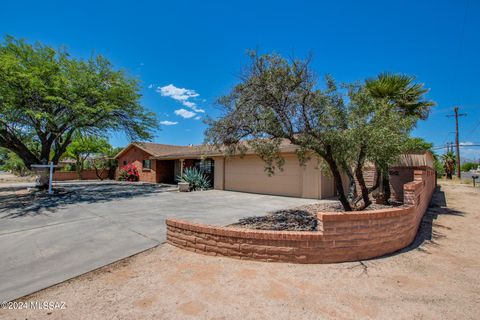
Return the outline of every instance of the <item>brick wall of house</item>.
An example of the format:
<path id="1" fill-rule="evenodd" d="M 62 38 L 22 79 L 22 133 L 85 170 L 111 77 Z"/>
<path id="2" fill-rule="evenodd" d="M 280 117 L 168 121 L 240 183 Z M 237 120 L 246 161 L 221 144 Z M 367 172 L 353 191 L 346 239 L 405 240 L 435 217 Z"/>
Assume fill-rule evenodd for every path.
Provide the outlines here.
<path id="1" fill-rule="evenodd" d="M 144 169 L 142 163 L 143 159 L 144 160 L 150 159 L 151 155 L 137 147 L 134 146 L 128 150 L 128 151 L 118 158 L 118 163 L 120 168 L 127 163 L 132 163 L 136 166 L 139 173 L 139 180 L 145 182 L 150 182 L 154 183 L 157 182 L 156 177 L 156 160 L 152 160 L 152 169 Z M 118 177 L 118 169 L 117 171 L 117 179 Z"/>
<path id="2" fill-rule="evenodd" d="M 414 239 L 422 217 L 430 201 L 435 185 L 435 172 L 430 169 L 414 171 L 414 181 L 404 184 L 404 198 L 405 206 L 396 208 L 372 211 L 352 212 L 323 212 L 318 214 L 319 231 L 305 232 L 281 231 L 270 231 L 211 226 L 172 219 L 167 219 L 167 241 L 171 244 L 187 250 L 210 255 L 227 256 L 242 259 L 283 262 L 308 263 L 327 263 L 353 261 L 381 256 L 401 249 L 410 244 Z"/>

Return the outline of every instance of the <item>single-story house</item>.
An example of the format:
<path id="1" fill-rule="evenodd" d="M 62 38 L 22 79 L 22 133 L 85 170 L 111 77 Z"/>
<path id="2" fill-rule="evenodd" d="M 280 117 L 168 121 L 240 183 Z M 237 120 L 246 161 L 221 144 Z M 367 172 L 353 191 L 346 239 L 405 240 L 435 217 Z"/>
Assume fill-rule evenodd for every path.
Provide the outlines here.
<path id="1" fill-rule="evenodd" d="M 203 145 L 189 146 L 179 146 L 151 143 L 131 143 L 115 157 L 118 161 L 120 167 L 129 163 L 134 163 L 139 171 L 140 181 L 159 183 L 175 183 L 181 172 L 188 167 L 199 167 L 212 179 L 214 189 L 299 197 L 320 199 L 330 197 L 334 195 L 333 179 L 318 168 L 317 161 L 311 160 L 304 166 L 300 166 L 299 162 L 295 153 L 295 146 L 288 144 L 283 144 L 280 148 L 285 161 L 282 171 L 277 170 L 273 176 L 268 176 L 264 170 L 265 166 L 263 161 L 251 151 L 247 151 L 243 157 L 237 156 L 226 157 L 220 152 Z"/>
<path id="2" fill-rule="evenodd" d="M 237 156 L 226 156 L 219 151 L 204 145 L 179 146 L 153 143 L 131 143 L 116 156 L 120 167 L 127 164 L 132 163 L 137 167 L 140 181 L 156 183 L 176 183 L 181 172 L 188 167 L 196 167 L 202 169 L 213 183 L 213 189 L 297 197 L 319 199 L 331 197 L 335 195 L 333 178 L 322 170 L 317 160 L 313 158 L 307 162 L 305 166 L 301 166 L 295 152 L 297 146 L 287 143 L 281 144 L 280 149 L 285 162 L 282 170 L 276 170 L 274 175 L 269 176 L 264 172 L 265 165 L 262 159 L 249 150 L 243 157 Z M 433 168 L 433 161 L 430 154 L 422 153 L 412 157 L 407 155 L 398 166 L 410 166 L 409 174 L 405 175 L 402 172 L 402 179 L 407 176 L 413 175 L 413 168 L 427 165 Z"/>

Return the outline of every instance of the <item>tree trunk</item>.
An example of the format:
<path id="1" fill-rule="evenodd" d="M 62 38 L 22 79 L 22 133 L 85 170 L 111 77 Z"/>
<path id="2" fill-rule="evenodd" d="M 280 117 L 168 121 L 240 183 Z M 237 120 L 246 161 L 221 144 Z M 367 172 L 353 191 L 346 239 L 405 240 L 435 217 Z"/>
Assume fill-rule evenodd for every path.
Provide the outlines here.
<path id="1" fill-rule="evenodd" d="M 389 172 L 388 168 L 382 172 L 382 180 L 383 194 L 385 202 L 385 204 L 389 204 L 390 199 L 391 195 L 390 181 L 389 176 Z"/>
<path id="2" fill-rule="evenodd" d="M 102 168 L 102 170 L 100 173 L 96 165 L 94 163 L 93 165 L 95 172 L 96 175 L 98 179 L 102 181 L 104 180 L 102 176 L 102 175 L 105 170 L 105 168 Z"/>
<path id="3" fill-rule="evenodd" d="M 36 187 L 42 190 L 44 190 L 48 189 L 49 185 L 49 168 L 41 168 L 37 173 L 39 174 L 38 175 L 36 179 Z"/>
<path id="4" fill-rule="evenodd" d="M 359 184 L 362 198 L 364 203 L 363 202 L 363 206 L 357 207 L 356 206 L 355 210 L 362 210 L 369 206 L 371 202 L 369 198 L 369 191 L 367 187 L 366 186 L 365 180 L 363 174 L 363 157 L 364 159 L 363 153 L 360 153 L 359 161 L 357 163 L 355 170 L 355 176 Z"/>
<path id="5" fill-rule="evenodd" d="M 76 162 L 76 171 L 78 179 L 80 180 L 82 179 L 81 174 L 82 170 L 83 172 L 83 167 L 82 162 L 80 157 L 77 157 Z"/>
<path id="6" fill-rule="evenodd" d="M 0 124 L 0 147 L 3 147 L 13 152 L 19 156 L 23 161 L 26 167 L 31 170 L 31 164 L 39 164 L 40 161 L 35 154 L 31 152 L 23 142 L 15 136 L 9 133 L 9 131 L 3 128 L 3 124 Z"/>
<path id="7" fill-rule="evenodd" d="M 345 192 L 343 186 L 342 178 L 337 166 L 336 162 L 332 159 L 328 159 L 324 158 L 327 162 L 334 178 L 336 188 L 338 195 L 339 200 L 341 203 L 345 211 L 352 211 L 352 208 L 345 194 Z"/>
<path id="8" fill-rule="evenodd" d="M 53 163 L 57 165 L 62 155 L 65 153 L 68 146 L 71 142 L 72 140 L 72 136 L 74 132 L 74 130 L 69 130 L 65 135 L 65 136 L 55 140 L 54 145 L 54 155 L 52 159 Z"/>
<path id="9" fill-rule="evenodd" d="M 367 189 L 369 194 L 371 193 L 380 187 L 380 182 L 382 177 L 381 172 L 379 169 L 376 169 L 376 175 L 375 184 Z M 353 201 L 354 205 L 355 204 L 361 200 L 362 200 L 363 196 L 361 193 L 359 197 L 358 195 Z"/>
<path id="10" fill-rule="evenodd" d="M 347 198 L 350 203 L 355 203 L 358 202 L 354 200 L 356 197 L 356 185 L 354 177 L 351 171 L 351 170 L 347 164 L 343 163 L 343 165 L 342 166 L 344 171 L 347 175 L 349 179 L 349 192 Z"/>
<path id="11" fill-rule="evenodd" d="M 453 177 L 452 178 L 453 174 L 453 167 L 449 165 L 446 168 L 446 178 L 448 179 L 452 179 Z"/>

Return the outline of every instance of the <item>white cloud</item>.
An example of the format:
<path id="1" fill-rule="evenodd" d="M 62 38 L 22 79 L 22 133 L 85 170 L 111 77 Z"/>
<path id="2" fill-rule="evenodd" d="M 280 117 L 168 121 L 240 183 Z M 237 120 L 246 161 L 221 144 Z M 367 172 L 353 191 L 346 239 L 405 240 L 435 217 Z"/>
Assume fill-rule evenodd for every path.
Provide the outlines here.
<path id="1" fill-rule="evenodd" d="M 188 89 L 184 88 L 179 88 L 173 85 L 174 84 L 169 84 L 169 85 L 162 87 L 158 87 L 157 90 L 162 96 L 170 97 L 171 98 L 180 101 L 185 101 L 191 98 L 194 98 L 199 96 L 199 94 L 195 92 L 195 90 Z"/>
<path id="2" fill-rule="evenodd" d="M 463 146 L 470 146 L 475 144 L 472 142 L 460 142 L 459 144 Z"/>
<path id="3" fill-rule="evenodd" d="M 203 109 L 198 108 L 196 104 L 194 102 L 188 101 L 183 101 L 182 104 L 187 107 L 192 109 L 192 110 L 196 112 L 203 113 L 206 111 Z"/>
<path id="4" fill-rule="evenodd" d="M 186 107 L 190 109 L 194 112 L 205 113 L 204 109 L 199 108 L 195 102 L 191 100 L 200 96 L 194 89 L 179 88 L 172 84 L 162 87 L 157 87 L 156 91 L 165 97 L 169 97 L 181 103 Z"/>
<path id="5" fill-rule="evenodd" d="M 201 118 L 202 117 L 199 116 L 195 117 L 195 120 L 200 120 Z"/>
<path id="6" fill-rule="evenodd" d="M 160 121 L 160 124 L 168 126 L 174 125 L 178 124 L 178 122 L 163 120 L 165 121 Z"/>
<path id="7" fill-rule="evenodd" d="M 192 112 L 185 109 L 179 109 L 174 111 L 175 114 L 187 119 L 190 118 L 194 117 L 197 114 L 194 112 Z"/>
<path id="8" fill-rule="evenodd" d="M 193 102 L 188 101 L 184 101 L 181 103 L 185 106 L 194 109 L 192 108 L 196 108 L 196 104 Z"/>
<path id="9" fill-rule="evenodd" d="M 152 84 L 148 85 L 148 89 L 152 89 L 154 86 L 155 85 Z"/>

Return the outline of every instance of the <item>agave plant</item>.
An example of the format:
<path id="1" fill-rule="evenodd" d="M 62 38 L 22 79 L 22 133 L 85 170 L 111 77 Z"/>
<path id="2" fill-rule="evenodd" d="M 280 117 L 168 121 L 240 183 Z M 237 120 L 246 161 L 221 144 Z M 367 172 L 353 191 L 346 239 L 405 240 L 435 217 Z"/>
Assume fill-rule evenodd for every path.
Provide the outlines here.
<path id="1" fill-rule="evenodd" d="M 447 179 L 452 179 L 452 176 L 455 169 L 456 159 L 456 157 L 454 153 L 450 151 L 442 155 L 442 159 L 446 176 Z"/>
<path id="2" fill-rule="evenodd" d="M 183 173 L 183 176 L 178 176 L 178 179 L 183 182 L 189 183 L 190 190 L 192 191 L 209 189 L 211 185 L 210 182 L 209 178 L 201 171 L 196 168 L 186 168 Z"/>

